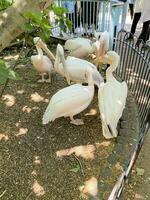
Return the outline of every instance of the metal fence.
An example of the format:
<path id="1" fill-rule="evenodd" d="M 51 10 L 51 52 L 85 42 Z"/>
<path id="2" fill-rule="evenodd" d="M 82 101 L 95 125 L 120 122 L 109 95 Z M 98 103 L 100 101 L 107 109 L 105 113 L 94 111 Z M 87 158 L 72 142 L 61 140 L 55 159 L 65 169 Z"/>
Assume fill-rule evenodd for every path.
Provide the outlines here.
<path id="1" fill-rule="evenodd" d="M 110 32 L 111 38 L 113 38 L 114 30 L 115 25 L 119 31 L 119 26 L 121 22 L 121 17 L 123 17 L 121 14 L 121 9 L 124 7 L 120 4 L 116 5 L 112 2 L 105 0 L 93 0 L 95 1 L 89 0 L 72 0 L 68 1 L 62 0 L 56 0 L 54 1 L 57 6 L 64 7 L 68 9 L 68 13 L 64 14 L 72 23 L 72 29 L 67 31 L 65 34 L 61 29 L 59 25 L 56 28 L 55 23 L 55 16 L 53 12 L 50 12 L 50 22 L 53 26 L 54 27 L 52 30 L 53 36 L 58 37 L 62 37 L 62 36 L 67 38 L 84 35 L 89 34 L 89 35 L 95 31 L 93 30 L 100 31 L 104 31 L 106 30 Z"/>
<path id="2" fill-rule="evenodd" d="M 136 144 L 135 145 L 128 162 L 122 173 L 118 179 L 108 199 L 109 200 L 117 200 L 121 197 L 121 193 L 127 180 L 129 174 L 137 158 L 144 141 L 145 136 L 150 126 L 150 49 L 148 50 L 144 50 L 141 45 L 141 47 L 136 47 L 135 43 L 132 41 L 128 41 L 127 38 L 128 38 L 130 33 L 124 32 L 119 32 L 117 36 L 114 40 L 114 49 L 120 56 L 120 65 L 116 71 L 119 76 L 124 80 L 127 82 L 129 90 L 131 91 L 136 101 L 138 110 L 139 121 L 140 127 L 139 134 L 139 138 Z"/>
<path id="3" fill-rule="evenodd" d="M 124 80 L 127 82 L 129 89 L 133 94 L 137 104 L 138 109 L 139 121 L 141 130 L 145 127 L 145 122 L 148 117 L 150 113 L 150 49 L 145 51 L 142 44 L 141 47 L 136 47 L 135 43 L 131 40 L 127 40 L 127 37 L 128 39 L 130 33 L 124 32 L 119 32 L 116 39 L 115 40 L 115 45 L 114 49 L 120 56 L 120 65 L 117 70 L 117 74 Z"/>

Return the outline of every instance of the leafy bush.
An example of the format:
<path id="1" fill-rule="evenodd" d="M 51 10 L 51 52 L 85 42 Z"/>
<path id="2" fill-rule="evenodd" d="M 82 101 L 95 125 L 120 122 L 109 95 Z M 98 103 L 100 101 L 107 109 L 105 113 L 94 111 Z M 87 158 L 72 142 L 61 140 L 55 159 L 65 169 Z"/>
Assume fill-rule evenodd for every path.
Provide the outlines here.
<path id="1" fill-rule="evenodd" d="M 2 60 L 0 60 L 0 85 L 5 83 L 8 78 L 14 80 L 20 80 L 21 79 L 19 75 L 15 72 Z"/>
<path id="2" fill-rule="evenodd" d="M 28 21 L 24 27 L 25 31 L 30 34 L 31 32 L 32 34 L 32 35 L 41 37 L 44 41 L 48 41 L 51 34 L 52 25 L 50 23 L 49 16 L 49 12 L 52 10 L 54 12 L 55 16 L 55 26 L 60 26 L 65 33 L 68 27 L 70 29 L 72 25 L 71 21 L 67 18 L 65 17 L 65 13 L 69 11 L 65 8 L 52 5 L 43 11 L 35 12 L 29 12 L 24 15 L 24 16 Z"/>
<path id="3" fill-rule="evenodd" d="M 0 11 L 5 9 L 13 3 L 13 0 L 0 0 Z"/>

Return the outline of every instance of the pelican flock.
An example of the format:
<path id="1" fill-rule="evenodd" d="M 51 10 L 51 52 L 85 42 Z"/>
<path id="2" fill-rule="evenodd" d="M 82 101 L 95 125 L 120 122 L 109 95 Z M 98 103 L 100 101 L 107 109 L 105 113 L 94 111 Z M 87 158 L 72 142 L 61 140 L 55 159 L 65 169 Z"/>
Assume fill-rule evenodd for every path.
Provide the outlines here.
<path id="1" fill-rule="evenodd" d="M 107 31 L 97 34 L 97 36 L 95 32 L 96 42 L 92 43 L 89 39 L 82 38 L 78 38 L 71 40 L 66 41 L 64 48 L 62 45 L 58 44 L 56 50 L 56 56 L 53 55 L 51 51 L 47 48 L 46 44 L 39 38 L 34 38 L 34 42 L 38 51 L 38 55 L 30 57 L 34 66 L 38 71 L 43 73 L 48 71 L 49 75 L 49 82 L 50 80 L 50 75 L 52 70 L 55 70 L 55 72 L 66 78 L 67 82 L 70 86 L 64 88 L 55 93 L 51 98 L 42 119 L 42 124 L 48 124 L 49 122 L 53 122 L 56 118 L 65 117 L 70 117 L 71 123 L 76 125 L 80 125 L 84 124 L 82 119 L 74 119 L 74 116 L 78 114 L 87 108 L 90 104 L 94 96 L 94 85 L 98 86 L 98 104 L 100 112 L 100 116 L 102 123 L 102 131 L 104 138 L 109 139 L 118 136 L 117 126 L 118 122 L 122 115 L 123 111 L 125 107 L 128 89 L 125 81 L 119 82 L 113 75 L 113 71 L 118 67 L 119 63 L 119 56 L 116 52 L 112 51 L 108 51 L 109 47 L 109 35 Z M 106 71 L 106 80 L 104 83 L 104 80 L 97 68 L 98 63 L 108 64 L 110 65 Z M 96 57 L 95 61 L 96 65 L 86 60 L 81 58 L 90 54 L 91 53 L 95 53 Z M 65 58 L 64 49 L 71 50 L 71 55 Z M 43 55 L 42 49 L 46 52 L 49 57 Z M 42 81 L 45 81 L 43 75 L 42 76 Z M 82 85 L 82 83 L 87 83 L 87 85 Z M 70 85 L 72 81 L 74 85 Z"/>

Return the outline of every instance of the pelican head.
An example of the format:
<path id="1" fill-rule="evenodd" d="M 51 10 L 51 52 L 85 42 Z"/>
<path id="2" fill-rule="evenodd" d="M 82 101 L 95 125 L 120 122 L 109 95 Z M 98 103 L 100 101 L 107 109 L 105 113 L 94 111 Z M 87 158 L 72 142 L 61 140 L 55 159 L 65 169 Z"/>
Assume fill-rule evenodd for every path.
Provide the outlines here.
<path id="1" fill-rule="evenodd" d="M 114 51 L 108 51 L 101 59 L 103 63 L 106 63 L 111 65 L 115 63 L 119 63 L 120 56 Z"/>
<path id="2" fill-rule="evenodd" d="M 91 53 L 95 52 L 93 53 L 97 52 L 95 53 L 97 54 L 99 47 L 99 41 L 95 41 L 97 42 L 92 43 L 92 48 L 93 52 Z"/>
<path id="3" fill-rule="evenodd" d="M 35 37 L 34 36 L 33 41 L 35 45 L 40 42 L 42 41 L 40 37 Z"/>
<path id="4" fill-rule="evenodd" d="M 60 56 L 64 56 L 64 51 L 63 47 L 59 44 L 57 46 L 57 52 L 59 55 Z"/>
<path id="5" fill-rule="evenodd" d="M 101 36 L 102 32 L 98 32 L 94 30 L 94 35 L 97 41 L 98 40 L 99 40 Z"/>
<path id="6" fill-rule="evenodd" d="M 65 44 L 64 49 L 67 50 L 71 48 L 69 47 L 71 47 L 73 42 L 75 42 L 71 39 L 70 39 L 66 41 Z"/>

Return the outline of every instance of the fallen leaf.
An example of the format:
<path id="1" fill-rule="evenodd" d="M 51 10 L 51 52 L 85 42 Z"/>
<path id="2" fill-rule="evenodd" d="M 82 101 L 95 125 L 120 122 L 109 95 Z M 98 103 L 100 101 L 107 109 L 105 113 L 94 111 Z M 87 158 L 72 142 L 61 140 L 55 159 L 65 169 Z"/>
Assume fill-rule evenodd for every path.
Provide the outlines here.
<path id="1" fill-rule="evenodd" d="M 145 170 L 141 168 L 136 168 L 136 172 L 138 176 L 143 176 L 144 174 L 144 172 Z"/>
<path id="2" fill-rule="evenodd" d="M 34 192 L 36 196 L 43 196 L 45 193 L 44 188 L 36 181 L 38 180 L 34 180 L 33 187 L 32 185 L 33 192 Z"/>
<path id="3" fill-rule="evenodd" d="M 78 164 L 77 167 L 69 170 L 69 171 L 77 173 L 80 169 L 80 166 Z"/>

